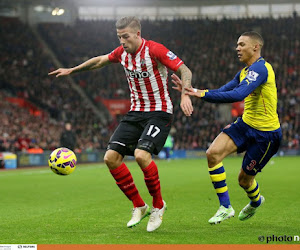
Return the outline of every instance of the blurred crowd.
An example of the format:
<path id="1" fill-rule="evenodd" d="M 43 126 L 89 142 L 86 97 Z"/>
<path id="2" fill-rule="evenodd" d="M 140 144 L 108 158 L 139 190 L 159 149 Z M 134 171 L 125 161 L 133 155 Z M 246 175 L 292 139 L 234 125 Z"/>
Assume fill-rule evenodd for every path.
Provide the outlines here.
<path id="1" fill-rule="evenodd" d="M 300 89 L 300 58 L 300 19 L 295 17 L 275 19 L 269 18 L 259 19 L 255 18 L 228 20 L 185 20 L 163 21 L 142 21 L 142 37 L 161 43 L 178 55 L 193 72 L 193 86 L 199 88 L 217 88 L 231 80 L 244 65 L 239 63 L 235 52 L 236 42 L 240 34 L 246 31 L 255 30 L 261 33 L 265 41 L 265 45 L 262 52 L 263 57 L 273 65 L 276 76 L 278 92 L 278 112 L 283 131 L 282 148 L 299 149 Z M 72 124 L 77 136 L 77 150 L 105 149 L 108 140 L 119 119 L 99 121 L 87 107 L 84 102 L 65 79 L 54 79 L 47 76 L 48 72 L 55 68 L 50 59 L 43 53 L 43 49 L 27 26 L 15 19 L 11 20 L 3 19 L 0 26 L 5 30 L 1 34 L 1 47 L 0 58 L 1 68 L 0 80 L 1 92 L 5 89 L 6 93 L 28 99 L 49 114 L 44 120 L 50 127 L 53 122 L 57 134 L 61 132 L 64 123 L 68 121 Z M 78 21 L 72 26 L 60 24 L 40 24 L 38 30 L 65 67 L 75 66 L 92 57 L 109 53 L 119 45 L 113 21 Z M 174 149 L 206 149 L 222 128 L 235 118 L 226 119 L 220 110 L 221 104 L 215 104 L 207 103 L 199 99 L 193 99 L 194 111 L 192 117 L 185 117 L 180 109 L 180 94 L 173 90 L 170 83 L 169 89 L 174 105 L 174 122 L 171 130 L 174 140 Z M 74 79 L 97 106 L 102 98 L 123 99 L 129 99 L 128 85 L 122 66 L 116 63 L 102 69 L 74 75 Z M 44 134 L 45 124 L 36 124 L 37 129 L 30 139 L 44 148 L 56 147 L 59 143 L 57 137 L 50 135 L 46 144 L 38 133 Z M 3 131 L 11 138 L 23 136 L 21 126 L 16 135 L 12 130 L 5 129 L 5 125 L 0 124 L 0 146 L 5 139 Z M 18 150 L 15 144 L 11 142 L 11 150 Z M 26 124 L 35 122 L 29 116 Z M 18 108 L 11 107 L 12 112 L 18 112 Z"/>
<path id="2" fill-rule="evenodd" d="M 5 18 L 1 18 L 0 47 L 0 75 L 1 105 L 6 108 L 1 108 L 1 121 L 7 121 L 0 124 L 0 151 L 4 150 L 9 151 L 25 151 L 33 147 L 41 148 L 45 150 L 51 150 L 60 146 L 59 138 L 66 122 L 70 122 L 77 136 L 77 150 L 92 150 L 95 148 L 104 148 L 111 132 L 107 125 L 107 121 L 103 121 L 96 117 L 85 101 L 72 87 L 66 78 L 55 79 L 55 77 L 48 76 L 48 72 L 55 69 L 54 64 L 45 53 L 45 50 L 35 37 L 29 26 L 22 23 L 17 19 Z M 43 111 L 41 116 L 36 117 L 30 113 L 29 109 L 23 108 L 19 105 L 9 103 L 6 98 L 11 96 L 18 97 L 31 103 Z M 22 146 L 14 142 L 19 142 L 22 138 L 26 138 L 26 146 Z"/>

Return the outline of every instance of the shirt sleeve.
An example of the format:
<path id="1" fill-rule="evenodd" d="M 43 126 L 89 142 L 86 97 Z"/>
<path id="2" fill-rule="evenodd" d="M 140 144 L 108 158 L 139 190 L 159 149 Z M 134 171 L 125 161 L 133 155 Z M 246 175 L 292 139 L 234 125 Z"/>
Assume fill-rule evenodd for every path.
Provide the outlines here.
<path id="1" fill-rule="evenodd" d="M 120 46 L 114 50 L 108 55 L 109 61 L 113 63 L 117 63 L 121 61 L 121 56 L 124 50 L 122 46 Z"/>
<path id="2" fill-rule="evenodd" d="M 151 46 L 150 53 L 153 57 L 164 65 L 168 68 L 176 72 L 181 65 L 185 63 L 171 51 L 164 46 L 164 45 L 151 41 Z"/>
<path id="3" fill-rule="evenodd" d="M 232 90 L 226 91 L 225 88 L 221 91 L 208 91 L 203 98 L 206 101 L 216 103 L 230 103 L 244 100 L 247 96 L 253 92 L 257 87 L 266 82 L 268 76 L 268 72 L 265 66 L 260 63 L 258 65 L 257 63 L 249 67 L 249 69 L 248 73 L 244 79 L 234 88 Z M 224 88 L 227 84 L 223 86 Z"/>

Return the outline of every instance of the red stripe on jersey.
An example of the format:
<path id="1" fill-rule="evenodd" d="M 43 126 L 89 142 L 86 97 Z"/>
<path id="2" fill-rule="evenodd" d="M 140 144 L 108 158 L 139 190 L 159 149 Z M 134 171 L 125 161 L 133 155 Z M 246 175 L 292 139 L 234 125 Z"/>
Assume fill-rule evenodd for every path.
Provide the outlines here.
<path id="1" fill-rule="evenodd" d="M 145 107 L 145 101 L 142 94 L 142 90 L 141 89 L 139 80 L 136 78 L 134 78 L 135 85 L 137 90 L 138 96 L 140 103 L 140 111 L 144 111 Z M 136 63 L 135 56 L 132 56 L 133 71 L 134 70 L 136 70 L 137 66 L 136 68 Z"/>
<path id="2" fill-rule="evenodd" d="M 153 91 L 150 79 L 149 80 L 149 77 L 144 79 L 145 85 L 147 90 L 150 103 L 150 111 L 155 111 L 156 104 L 156 100 L 155 100 Z M 144 49 L 142 54 L 141 55 L 141 67 L 142 71 L 147 71 L 147 68 L 145 62 L 145 58 L 146 50 Z"/>
<path id="3" fill-rule="evenodd" d="M 129 83 L 131 91 L 131 97 L 132 109 L 135 109 L 136 107 L 137 102 L 136 101 L 133 88 L 130 78 L 128 75 L 126 75 L 128 83 Z M 125 61 L 124 69 L 125 67 L 127 70 L 128 66 L 128 54 L 126 54 Z"/>
<path id="4" fill-rule="evenodd" d="M 158 85 L 160 96 L 162 103 L 162 108 L 161 110 L 166 112 L 167 110 L 167 103 L 165 97 L 164 88 L 163 84 L 158 67 L 157 63 L 152 57 L 151 59 L 153 67 L 153 71 L 155 75 L 156 80 Z"/>
<path id="5" fill-rule="evenodd" d="M 177 56 L 161 44 L 143 39 L 143 43 L 135 54 L 129 54 L 125 52 L 122 46 L 115 49 L 109 56 L 109 60 L 112 62 L 119 62 L 123 65 L 127 78 L 131 94 L 131 106 L 130 111 L 162 111 L 172 113 L 173 107 L 170 97 L 167 84 L 167 68 L 177 71 L 178 67 L 183 63 Z"/>

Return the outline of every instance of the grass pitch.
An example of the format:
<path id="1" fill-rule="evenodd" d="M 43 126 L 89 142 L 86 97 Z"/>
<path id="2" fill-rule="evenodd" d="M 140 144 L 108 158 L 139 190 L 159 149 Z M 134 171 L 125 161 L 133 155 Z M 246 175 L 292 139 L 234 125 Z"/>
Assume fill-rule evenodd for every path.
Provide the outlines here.
<path id="1" fill-rule="evenodd" d="M 237 179 L 242 159 L 238 157 L 224 159 L 231 202 L 236 212 L 236 216 L 218 225 L 208 225 L 208 220 L 218 209 L 219 203 L 208 174 L 207 167 L 205 159 L 193 159 L 165 161 L 156 161 L 159 169 L 163 197 L 168 205 L 161 228 L 152 233 L 146 232 L 147 218 L 136 227 L 129 229 L 125 226 L 130 219 L 132 205 L 118 188 L 106 167 L 102 164 L 84 165 L 78 165 L 76 170 L 69 176 L 60 176 L 53 174 L 49 168 L 27 169 L 7 171 L 0 171 L 0 244 L 132 244 L 252 244 L 267 243 L 258 241 L 258 236 L 289 236 L 300 235 L 300 193 L 300 157 L 274 157 L 257 177 L 261 192 L 267 200 L 254 217 L 244 222 L 239 221 L 237 217 L 238 213 L 249 201 L 243 190 L 239 187 Z M 141 195 L 147 203 L 151 206 L 151 199 L 144 182 L 142 172 L 134 161 L 127 164 L 133 176 Z M 290 242 L 276 242 L 288 244 Z"/>

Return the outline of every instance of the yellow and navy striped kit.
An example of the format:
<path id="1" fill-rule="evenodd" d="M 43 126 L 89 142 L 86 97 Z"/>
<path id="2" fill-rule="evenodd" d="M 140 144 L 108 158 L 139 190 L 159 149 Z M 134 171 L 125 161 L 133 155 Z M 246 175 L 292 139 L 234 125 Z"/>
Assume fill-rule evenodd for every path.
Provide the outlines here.
<path id="1" fill-rule="evenodd" d="M 251 93 L 245 98 L 245 104 L 243 118 L 244 122 L 250 126 L 258 130 L 265 131 L 272 131 L 278 129 L 280 125 L 277 112 L 277 91 L 275 79 L 275 74 L 271 65 L 262 58 L 261 58 L 248 68 L 244 68 L 240 73 L 240 83 L 244 80 L 249 81 L 249 84 L 253 84 L 248 80 L 247 76 L 251 70 L 255 72 L 255 68 L 259 68 L 257 74 L 264 74 L 266 81 L 261 84 Z"/>
<path id="2" fill-rule="evenodd" d="M 245 105 L 243 117 L 243 121 L 250 126 L 261 131 L 272 131 L 277 130 L 280 126 L 277 111 L 277 91 L 274 72 L 272 66 L 261 57 L 249 67 L 245 67 L 236 75 L 234 79 L 218 89 L 206 92 L 203 99 L 209 102 L 220 103 L 230 103 L 245 100 Z"/>

